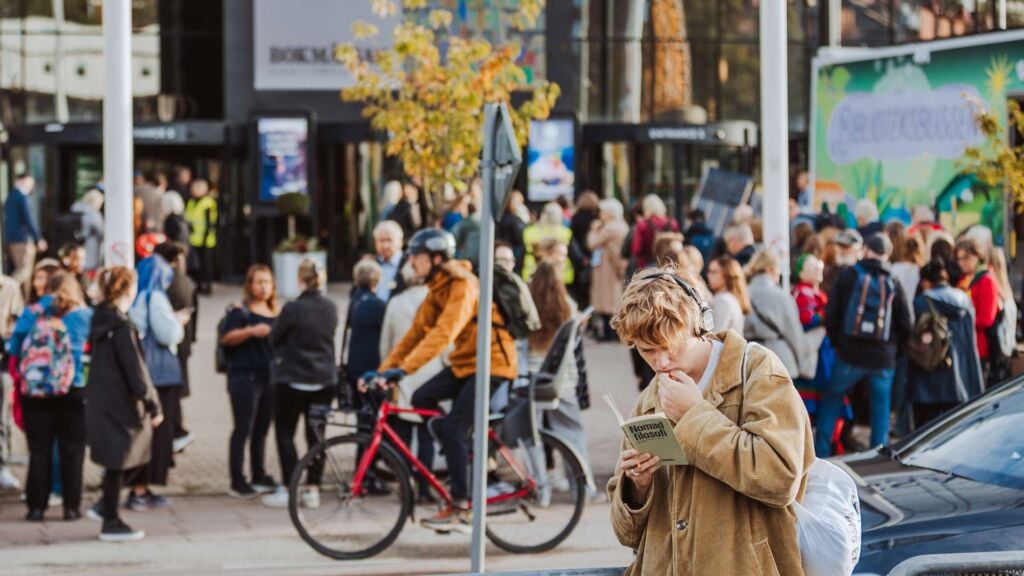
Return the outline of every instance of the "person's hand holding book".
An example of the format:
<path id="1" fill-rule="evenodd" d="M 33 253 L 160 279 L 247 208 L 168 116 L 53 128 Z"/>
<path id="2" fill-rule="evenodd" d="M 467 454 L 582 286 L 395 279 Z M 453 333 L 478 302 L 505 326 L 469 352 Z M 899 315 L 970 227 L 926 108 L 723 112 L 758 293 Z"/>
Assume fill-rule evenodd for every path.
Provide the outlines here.
<path id="1" fill-rule="evenodd" d="M 678 422 L 688 410 L 702 401 L 702 394 L 695 381 L 682 371 L 678 370 L 668 373 L 659 373 L 658 378 L 659 382 L 658 391 L 660 406 L 665 415 L 674 422 Z"/>
<path id="2" fill-rule="evenodd" d="M 633 449 L 629 448 L 621 452 L 618 468 L 624 471 L 626 476 L 633 484 L 633 495 L 637 502 L 643 502 L 646 498 L 647 493 L 653 480 L 653 476 L 660 466 L 661 462 L 660 457 L 647 453 L 640 453 Z"/>

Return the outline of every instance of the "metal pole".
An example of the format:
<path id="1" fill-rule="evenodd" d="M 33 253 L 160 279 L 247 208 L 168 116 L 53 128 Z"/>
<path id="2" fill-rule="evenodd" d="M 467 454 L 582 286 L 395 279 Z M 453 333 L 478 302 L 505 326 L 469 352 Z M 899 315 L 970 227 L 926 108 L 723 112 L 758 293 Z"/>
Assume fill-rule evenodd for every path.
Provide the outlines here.
<path id="1" fill-rule="evenodd" d="M 787 3 L 780 0 L 761 1 L 760 8 L 761 131 L 760 139 L 762 168 L 764 243 L 778 258 L 782 272 L 789 271 L 788 175 L 789 165 L 788 153 L 787 32 Z M 783 285 L 788 289 L 788 274 L 783 272 Z"/>
<path id="2" fill-rule="evenodd" d="M 1006 0 L 999 0 L 998 5 L 998 28 L 1001 30 L 1007 30 L 1007 11 Z"/>
<path id="3" fill-rule="evenodd" d="M 493 207 L 495 188 L 495 134 L 498 128 L 496 120 L 499 108 L 497 104 L 485 104 L 484 141 L 482 163 L 483 185 L 482 203 L 480 215 L 479 303 L 477 321 L 477 360 L 475 406 L 475 418 L 473 442 L 472 519 L 473 525 L 471 559 L 471 573 L 485 573 L 486 532 L 486 472 L 488 448 L 488 428 L 489 414 L 492 328 L 491 323 L 494 235 Z"/>
<path id="4" fill-rule="evenodd" d="M 842 0 L 828 0 L 828 46 L 837 48 L 841 46 Z"/>
<path id="5" fill-rule="evenodd" d="M 130 267 L 134 265 L 133 237 L 133 204 L 132 183 L 133 161 L 133 116 L 131 86 L 131 0 L 105 0 L 103 14 L 104 52 L 106 86 L 103 108 L 103 151 L 105 194 L 105 261 L 107 265 L 121 265 Z"/>

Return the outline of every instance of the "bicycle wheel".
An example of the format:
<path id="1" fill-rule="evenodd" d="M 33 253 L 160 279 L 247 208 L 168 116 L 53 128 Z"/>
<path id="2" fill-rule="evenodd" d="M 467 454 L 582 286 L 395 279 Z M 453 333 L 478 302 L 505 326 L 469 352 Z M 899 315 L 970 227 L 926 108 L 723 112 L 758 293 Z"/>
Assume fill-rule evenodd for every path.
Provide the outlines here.
<path id="1" fill-rule="evenodd" d="M 587 488 L 586 477 L 581 463 L 575 453 L 556 437 L 541 431 L 542 446 L 530 447 L 506 447 L 508 456 L 502 451 L 495 451 L 491 456 L 493 464 L 497 464 L 489 476 L 488 494 L 487 535 L 492 542 L 504 550 L 515 553 L 535 553 L 550 550 L 566 539 L 576 526 L 584 510 Z M 538 488 L 528 495 L 492 504 L 503 493 L 513 493 L 528 486 L 523 471 L 536 482 Z"/>
<path id="2" fill-rule="evenodd" d="M 370 438 L 365 435 L 348 435 L 328 439 L 314 446 L 299 462 L 289 483 L 289 509 L 292 522 L 304 541 L 318 552 L 334 559 L 362 559 L 378 554 L 392 544 L 398 536 L 412 510 L 413 503 L 409 469 L 393 447 L 383 443 L 379 446 L 374 469 L 387 470 L 392 481 L 368 473 L 363 482 L 361 493 L 354 495 L 352 487 L 358 462 L 357 456 L 369 446 Z M 318 466 L 322 473 L 318 503 L 302 500 L 308 481 L 318 474 Z"/>

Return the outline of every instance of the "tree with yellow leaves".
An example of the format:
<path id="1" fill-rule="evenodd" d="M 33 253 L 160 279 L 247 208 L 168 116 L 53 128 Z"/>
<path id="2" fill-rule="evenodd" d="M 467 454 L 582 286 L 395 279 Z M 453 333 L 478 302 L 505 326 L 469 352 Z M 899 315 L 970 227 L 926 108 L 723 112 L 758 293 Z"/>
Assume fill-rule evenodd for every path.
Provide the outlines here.
<path id="1" fill-rule="evenodd" d="M 965 172 L 976 174 L 978 180 L 991 187 L 1002 186 L 1019 211 L 1024 207 L 1024 146 L 1013 146 L 1007 140 L 1007 125 L 997 116 L 997 112 L 988 111 L 978 103 L 973 103 L 975 110 L 975 118 L 980 132 L 984 135 L 985 141 L 981 146 L 968 148 L 965 153 Z M 1007 119 L 1010 126 L 1020 134 L 1024 134 L 1024 115 L 1018 102 L 1010 99 L 1006 105 Z"/>
<path id="2" fill-rule="evenodd" d="M 354 84 L 340 93 L 344 101 L 364 103 L 363 115 L 370 118 L 372 128 L 388 134 L 386 154 L 400 158 L 407 175 L 425 191 L 424 200 L 436 222 L 444 208 L 444 191 L 449 185 L 461 195 L 467 193 L 470 180 L 478 174 L 482 145 L 483 105 L 492 102 L 508 102 L 516 135 L 521 145 L 526 144 L 530 119 L 546 119 L 561 91 L 556 84 L 541 80 L 527 87 L 526 74 L 515 61 L 521 49 L 515 42 L 496 46 L 481 38 L 464 39 L 452 30 L 453 15 L 449 11 L 436 9 L 427 11 L 423 24 L 406 17 L 394 29 L 390 48 L 363 54 L 352 43 L 337 45 L 334 55 L 352 75 Z M 543 0 L 519 0 L 518 9 L 509 21 L 511 28 L 523 29 L 535 23 L 543 8 Z M 383 17 L 396 16 L 399 7 L 393 0 L 371 0 L 375 14 Z M 356 40 L 371 38 L 379 32 L 373 24 L 359 21 L 351 26 Z M 427 0 L 402 0 L 405 11 L 423 13 L 427 8 Z M 517 109 L 511 105 L 510 97 L 515 92 L 526 92 L 527 98 Z"/>

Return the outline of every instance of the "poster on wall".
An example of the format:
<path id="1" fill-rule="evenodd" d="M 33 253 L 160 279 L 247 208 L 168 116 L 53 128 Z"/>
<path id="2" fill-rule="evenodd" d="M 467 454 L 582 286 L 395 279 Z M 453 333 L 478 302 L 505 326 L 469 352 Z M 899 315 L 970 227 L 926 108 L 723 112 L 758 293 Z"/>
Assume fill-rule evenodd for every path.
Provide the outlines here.
<path id="1" fill-rule="evenodd" d="M 259 201 L 264 202 L 274 202 L 278 196 L 292 192 L 308 194 L 308 153 L 309 119 L 305 117 L 276 117 L 272 118 L 259 118 L 256 122 L 260 162 L 259 187 Z"/>
<path id="2" fill-rule="evenodd" d="M 527 152 L 528 180 L 527 196 L 530 202 L 548 202 L 563 196 L 571 200 L 574 198 L 575 184 L 575 125 L 572 119 L 531 120 Z"/>
<path id="3" fill-rule="evenodd" d="M 855 203 L 866 198 L 876 203 L 883 221 L 897 219 L 909 223 L 914 207 L 925 205 L 936 211 L 941 224 L 957 232 L 978 223 L 990 227 L 999 242 L 1003 232 L 1005 199 L 1001 187 L 985 185 L 971 174 L 964 174 L 964 154 L 967 149 L 985 142 L 974 120 L 977 110 L 991 111 L 1005 120 L 1008 95 L 1024 91 L 1024 33 L 1018 31 L 949 40 L 815 60 L 811 145 L 811 168 L 815 210 L 825 205 L 852 224 Z"/>

